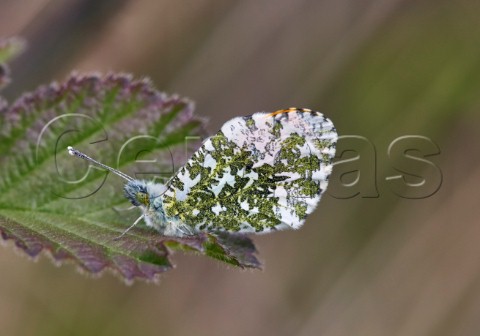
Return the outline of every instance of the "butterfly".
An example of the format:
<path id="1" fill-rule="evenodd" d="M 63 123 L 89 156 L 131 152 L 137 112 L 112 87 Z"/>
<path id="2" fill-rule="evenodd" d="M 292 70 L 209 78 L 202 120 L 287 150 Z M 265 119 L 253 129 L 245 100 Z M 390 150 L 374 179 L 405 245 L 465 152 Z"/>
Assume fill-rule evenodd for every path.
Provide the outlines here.
<path id="1" fill-rule="evenodd" d="M 302 226 L 307 216 L 315 209 L 327 187 L 334 157 L 337 134 L 333 123 L 320 112 L 302 108 L 291 108 L 270 112 L 260 112 L 247 116 L 234 118 L 224 124 L 219 132 L 205 140 L 202 145 L 176 174 L 165 184 L 135 179 L 117 170 L 103 164 L 68 146 L 69 153 L 103 167 L 127 180 L 124 189 L 125 197 L 136 207 L 142 209 L 142 214 L 122 235 L 136 225 L 143 219 L 147 226 L 153 227 L 162 235 L 180 237 L 206 232 L 264 233 L 284 229 L 296 229 Z"/>

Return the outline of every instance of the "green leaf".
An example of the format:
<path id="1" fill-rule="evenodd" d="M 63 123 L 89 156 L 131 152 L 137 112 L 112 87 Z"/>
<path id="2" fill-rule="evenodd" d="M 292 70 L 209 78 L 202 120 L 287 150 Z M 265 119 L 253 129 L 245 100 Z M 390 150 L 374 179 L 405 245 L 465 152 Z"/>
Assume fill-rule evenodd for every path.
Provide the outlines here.
<path id="1" fill-rule="evenodd" d="M 8 38 L 4 39 L 0 38 L 0 64 L 6 63 L 10 61 L 15 57 L 19 55 L 24 50 L 26 45 L 25 41 L 19 38 L 12 37 L 14 38 Z"/>
<path id="2" fill-rule="evenodd" d="M 260 268 L 254 245 L 248 237 L 234 235 L 201 235 L 189 238 L 162 237 L 157 232 L 139 224 L 122 238 L 116 239 L 140 214 L 137 209 L 128 209 L 129 204 L 123 195 L 123 180 L 102 170 L 91 167 L 88 163 L 68 155 L 66 146 L 73 146 L 104 163 L 139 179 L 151 179 L 163 184 L 185 162 L 198 144 L 204 128 L 204 121 L 193 115 L 193 104 L 188 100 L 156 91 L 148 80 L 136 81 L 127 75 L 89 76 L 72 75 L 65 83 L 46 86 L 24 95 L 0 114 L 0 164 L 2 168 L 0 175 L 0 231 L 4 239 L 11 239 L 31 257 L 46 249 L 56 261 L 73 260 L 77 265 L 91 273 L 98 273 L 106 269 L 113 270 L 128 282 L 136 278 L 152 280 L 159 274 L 171 268 L 170 253 L 176 250 L 200 253 L 239 267 Z"/>
<path id="3" fill-rule="evenodd" d="M 9 70 L 7 63 L 20 54 L 25 48 L 25 44 L 24 40 L 17 38 L 12 38 L 4 39 L 0 38 L 0 89 L 1 89 L 10 83 Z M 1 111 L 1 105 L 0 108 Z"/>

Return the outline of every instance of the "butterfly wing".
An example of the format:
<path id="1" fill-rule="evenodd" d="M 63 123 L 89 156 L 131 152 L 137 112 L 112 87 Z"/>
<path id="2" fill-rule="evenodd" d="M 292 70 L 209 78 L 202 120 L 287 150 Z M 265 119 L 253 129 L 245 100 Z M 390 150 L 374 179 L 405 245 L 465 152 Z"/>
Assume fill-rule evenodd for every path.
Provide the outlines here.
<path id="1" fill-rule="evenodd" d="M 334 156 L 337 134 L 331 121 L 318 112 L 305 109 L 292 108 L 271 113 L 256 113 L 250 116 L 235 118 L 225 123 L 217 134 L 205 140 L 202 146 L 167 184 L 168 189 L 163 196 L 163 206 L 167 216 L 176 217 L 185 223 L 201 231 L 264 232 L 287 228 L 298 228 L 304 223 L 306 216 L 314 210 L 327 186 L 332 167 L 331 161 Z"/>

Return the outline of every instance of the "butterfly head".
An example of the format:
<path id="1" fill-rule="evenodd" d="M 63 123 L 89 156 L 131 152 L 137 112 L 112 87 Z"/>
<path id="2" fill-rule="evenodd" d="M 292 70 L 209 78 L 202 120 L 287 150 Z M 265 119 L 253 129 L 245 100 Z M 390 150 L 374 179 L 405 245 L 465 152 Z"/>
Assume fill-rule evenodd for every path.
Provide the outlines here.
<path id="1" fill-rule="evenodd" d="M 133 180 L 126 183 L 124 189 L 125 197 L 130 200 L 130 201 L 134 206 L 138 206 L 149 207 L 150 205 L 150 199 L 149 194 L 147 188 L 147 184 L 143 181 Z"/>

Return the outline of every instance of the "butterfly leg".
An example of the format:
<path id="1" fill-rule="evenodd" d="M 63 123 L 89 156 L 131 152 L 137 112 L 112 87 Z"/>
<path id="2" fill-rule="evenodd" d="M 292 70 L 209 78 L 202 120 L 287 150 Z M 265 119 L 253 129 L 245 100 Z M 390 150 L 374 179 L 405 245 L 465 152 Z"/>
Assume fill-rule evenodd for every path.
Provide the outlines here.
<path id="1" fill-rule="evenodd" d="M 172 236 L 179 237 L 190 236 L 195 235 L 195 232 L 193 228 L 188 225 L 185 224 L 178 220 L 170 220 L 172 221 L 168 221 L 164 231 L 163 234 L 167 236 Z"/>
<path id="2" fill-rule="evenodd" d="M 120 235 L 119 236 L 114 238 L 114 240 L 117 240 L 121 238 L 130 230 L 140 222 L 140 221 L 144 216 L 144 214 L 143 214 L 136 220 L 135 221 L 130 227 L 129 227 Z"/>
<path id="3" fill-rule="evenodd" d="M 138 207 L 133 205 L 126 208 L 122 208 L 114 206 L 112 209 L 117 212 L 125 211 L 129 211 Z"/>

